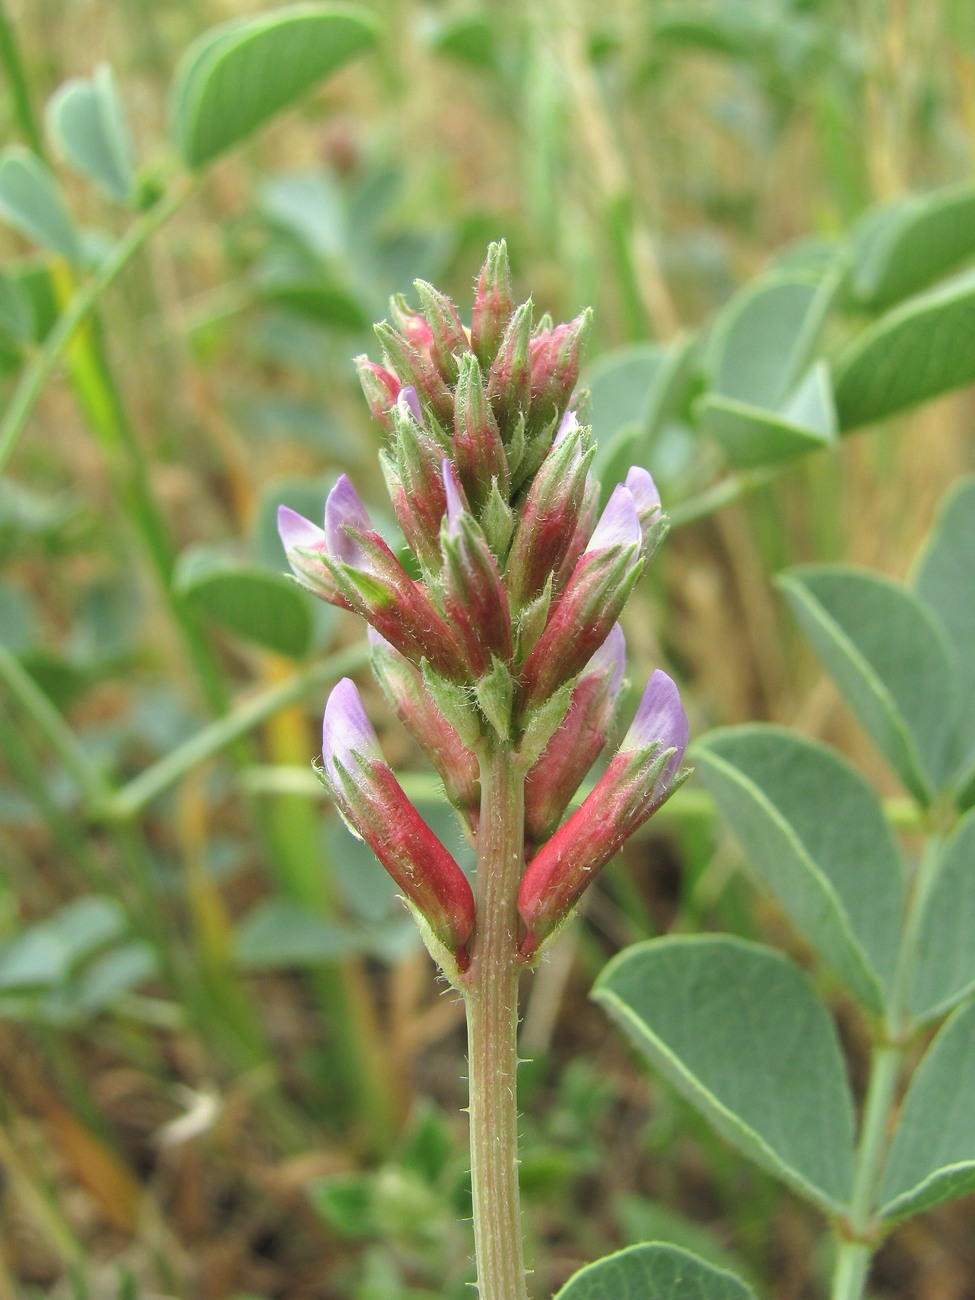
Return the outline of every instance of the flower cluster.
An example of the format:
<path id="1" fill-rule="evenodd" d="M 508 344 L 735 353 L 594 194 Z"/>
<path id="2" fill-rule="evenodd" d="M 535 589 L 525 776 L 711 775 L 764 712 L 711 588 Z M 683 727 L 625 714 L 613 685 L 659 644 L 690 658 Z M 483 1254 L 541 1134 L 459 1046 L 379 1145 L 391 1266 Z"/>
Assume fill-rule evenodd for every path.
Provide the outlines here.
<path id="1" fill-rule="evenodd" d="M 394 301 L 391 321 L 377 326 L 384 361 L 356 360 L 367 402 L 388 438 L 380 457 L 389 495 L 410 556 L 400 557 L 380 535 L 349 479 L 343 475 L 327 498 L 322 528 L 282 506 L 278 524 L 293 572 L 312 592 L 368 621 L 375 673 L 403 723 L 435 764 L 450 800 L 475 836 L 481 820 L 479 762 L 486 746 L 503 744 L 525 774 L 525 867 L 518 899 L 521 959 L 533 960 L 541 941 L 562 923 L 595 873 L 679 784 L 688 727 L 675 685 L 662 671 L 653 673 L 626 739 L 583 804 L 563 822 L 572 797 L 609 740 L 623 675 L 626 646 L 617 620 L 636 581 L 667 528 L 653 480 L 644 469 L 633 467 L 600 510 L 600 487 L 592 472 L 593 439 L 572 405 L 590 314 L 555 327 L 548 318 L 533 326 L 532 303 L 514 304 L 505 245 L 492 244 L 477 287 L 470 329 L 465 328 L 453 303 L 430 285 L 417 281 L 420 312 Z M 473 892 L 458 864 L 417 813 L 385 763 L 355 687 L 347 678 L 335 687 L 325 710 L 322 775 L 350 827 L 371 845 L 430 934 L 466 969 L 476 922 Z"/>

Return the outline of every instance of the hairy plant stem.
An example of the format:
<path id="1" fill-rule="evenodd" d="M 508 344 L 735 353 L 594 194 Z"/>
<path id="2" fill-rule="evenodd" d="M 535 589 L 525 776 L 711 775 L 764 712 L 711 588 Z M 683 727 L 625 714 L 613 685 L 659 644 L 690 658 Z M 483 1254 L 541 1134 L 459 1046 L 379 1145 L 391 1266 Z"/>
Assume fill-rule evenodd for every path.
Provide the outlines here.
<path id="1" fill-rule="evenodd" d="M 477 894 L 477 925 L 470 969 L 464 983 L 468 1023 L 470 1141 L 477 1285 L 479 1300 L 527 1300 L 518 1178 L 517 1045 L 519 963 L 516 950 L 518 926 L 517 891 L 523 868 L 524 816 L 524 774 L 510 746 L 500 742 L 491 745 L 481 756 L 481 809 L 478 837 Z"/>
<path id="2" fill-rule="evenodd" d="M 862 1300 L 872 1258 L 883 1229 L 874 1219 L 877 1185 L 888 1146 L 890 1121 L 896 1101 L 902 1065 L 912 1029 L 909 999 L 917 962 L 920 922 L 939 862 L 943 836 L 935 833 L 928 835 L 918 868 L 911 884 L 897 964 L 881 1036 L 874 1046 L 855 1162 L 854 1186 L 846 1223 L 846 1238 L 839 1241 L 834 1266 L 830 1300 Z"/>

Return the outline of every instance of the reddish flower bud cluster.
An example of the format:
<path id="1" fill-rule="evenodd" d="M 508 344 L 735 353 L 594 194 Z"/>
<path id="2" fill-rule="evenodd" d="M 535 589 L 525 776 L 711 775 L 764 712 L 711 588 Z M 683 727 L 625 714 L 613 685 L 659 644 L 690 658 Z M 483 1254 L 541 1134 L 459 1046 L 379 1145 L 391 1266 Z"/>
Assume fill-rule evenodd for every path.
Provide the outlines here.
<path id="1" fill-rule="evenodd" d="M 278 524 L 297 579 L 324 600 L 359 613 L 372 627 L 374 668 L 396 711 L 443 777 L 447 794 L 475 833 L 479 815 L 478 753 L 483 743 L 502 742 L 526 768 L 526 868 L 518 903 L 525 926 L 520 951 L 526 961 L 564 918 L 596 871 L 679 783 L 687 725 L 673 682 L 656 672 L 626 741 L 581 809 L 559 826 L 571 798 L 608 741 L 626 654 L 617 618 L 649 557 L 667 529 L 649 473 L 635 466 L 599 510 L 600 488 L 591 471 L 594 447 L 571 407 L 590 313 L 564 325 L 533 324 L 531 301 L 515 307 L 504 243 L 492 245 L 479 278 L 469 333 L 449 298 L 418 281 L 419 313 L 398 300 L 377 333 L 385 354 L 380 365 L 361 356 L 356 363 L 369 408 L 390 439 L 380 458 L 393 509 L 421 577 L 413 578 L 378 532 L 349 480 L 343 475 L 327 498 L 323 528 L 282 507 Z M 335 688 L 325 715 L 324 777 L 349 824 L 370 844 L 461 971 L 465 968 L 475 920 L 472 893 L 460 868 L 410 806 L 382 757 L 350 681 Z"/>

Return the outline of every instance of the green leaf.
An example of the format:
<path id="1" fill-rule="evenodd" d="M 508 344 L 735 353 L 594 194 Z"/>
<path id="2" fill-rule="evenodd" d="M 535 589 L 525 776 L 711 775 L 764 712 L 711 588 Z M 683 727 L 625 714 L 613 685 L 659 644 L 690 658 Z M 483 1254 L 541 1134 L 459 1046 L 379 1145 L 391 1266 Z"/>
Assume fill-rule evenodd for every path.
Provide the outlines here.
<path id="1" fill-rule="evenodd" d="M 497 65 L 497 54 L 495 27 L 487 16 L 480 13 L 452 14 L 438 20 L 431 30 L 428 38 L 432 48 L 440 53 L 448 55 L 463 63 L 481 70 L 494 70 Z"/>
<path id="2" fill-rule="evenodd" d="M 0 217 L 26 237 L 38 245 L 55 251 L 75 263 L 81 261 L 81 248 L 77 232 L 63 204 L 51 173 L 34 154 L 20 146 L 12 145 L 0 151 Z"/>
<path id="3" fill-rule="evenodd" d="M 732 1274 L 715 1268 L 685 1250 L 667 1244 L 651 1243 L 631 1247 L 599 1260 L 576 1273 L 557 1294 L 554 1300 L 754 1300 L 754 1293 Z"/>
<path id="4" fill-rule="evenodd" d="M 158 975 L 158 960 L 152 947 L 144 941 L 133 941 L 110 950 L 96 960 L 85 970 L 80 983 L 78 1001 L 81 1009 L 90 1013 L 102 1010 L 117 1001 L 119 997 Z"/>
<path id="5" fill-rule="evenodd" d="M 131 197 L 133 188 L 133 156 L 131 139 L 110 67 L 104 64 L 98 67 L 92 79 L 74 79 L 64 84 L 54 95 L 48 105 L 47 118 L 49 130 L 64 158 L 78 171 L 90 179 L 109 197 L 124 203 Z"/>
<path id="6" fill-rule="evenodd" d="M 124 911 L 116 899 L 94 895 L 80 898 L 61 908 L 46 923 L 56 933 L 64 951 L 66 964 L 73 966 L 124 933 L 127 928 Z"/>
<path id="7" fill-rule="evenodd" d="M 706 361 L 714 395 L 767 410 L 780 410 L 809 364 L 827 312 L 836 290 L 837 277 L 827 275 L 818 285 L 805 278 L 778 273 L 755 282 L 733 298 L 717 321 L 708 346 Z"/>
<path id="8" fill-rule="evenodd" d="M 832 1212 L 842 1210 L 853 1185 L 854 1106 L 834 1025 L 803 974 L 780 953 L 724 935 L 665 939 L 638 944 L 613 959 L 598 978 L 593 995 L 657 1067 L 728 1141 L 805 1197 Z"/>
<path id="9" fill-rule="evenodd" d="M 904 891 L 902 868 L 897 845 L 878 800 L 870 786 L 832 750 L 784 728 L 768 725 L 751 725 L 713 731 L 694 744 L 693 757 L 717 805 L 738 838 L 758 875 L 783 906 L 795 925 L 864 1005 L 877 1012 L 883 1008 L 883 994 L 893 983 Z"/>
<path id="10" fill-rule="evenodd" d="M 122 934 L 126 927 L 124 914 L 116 899 L 93 895 L 74 900 L 49 917 L 27 928 L 0 952 L 0 991 L 57 985 L 65 978 L 73 967 Z"/>
<path id="11" fill-rule="evenodd" d="M 238 963 L 250 969 L 282 968 L 314 966 L 351 956 L 362 948 L 349 925 L 338 925 L 299 905 L 283 900 L 268 900 L 252 909 L 237 928 L 234 944 L 234 955 Z"/>
<path id="12" fill-rule="evenodd" d="M 911 1001 L 913 1013 L 923 1022 L 943 1013 L 975 990 L 975 810 L 972 810 L 957 826 L 945 844 L 935 878 L 921 918 L 918 940 L 918 959 Z"/>
<path id="13" fill-rule="evenodd" d="M 34 328 L 34 318 L 31 300 L 18 280 L 0 271 L 0 335 L 19 345 L 32 339 Z"/>
<path id="14" fill-rule="evenodd" d="M 689 333 L 666 349 L 647 343 L 626 346 L 607 353 L 587 374 L 586 382 L 590 390 L 591 421 L 597 446 L 594 469 L 607 497 L 633 464 L 648 466 L 658 436 L 687 392 L 698 363 L 697 340 Z"/>
<path id="15" fill-rule="evenodd" d="M 812 369 L 791 399 L 786 411 L 779 414 L 729 398 L 714 394 L 706 395 L 697 408 L 704 431 L 722 447 L 731 464 L 739 468 L 748 469 L 783 463 L 828 446 L 835 440 L 836 420 L 827 368 L 822 363 Z"/>
<path id="16" fill-rule="evenodd" d="M 883 1218 L 902 1218 L 975 1190 L 975 1002 L 958 1010 L 938 1033 L 918 1067 L 905 1098 L 881 1182 L 879 1197 Z"/>
<path id="17" fill-rule="evenodd" d="M 357 296 L 349 289 L 323 279 L 315 280 L 306 279 L 290 280 L 275 278 L 262 281 L 258 290 L 261 300 L 293 312 L 323 325 L 355 332 L 366 330 L 371 320 L 371 315 Z"/>
<path id="18" fill-rule="evenodd" d="M 942 784 L 950 765 L 957 694 L 957 673 L 947 638 L 922 603 L 910 591 L 879 575 L 842 566 L 803 566 L 779 575 L 777 580 L 808 638 L 846 700 L 907 787 L 918 800 L 926 805 Z"/>
<path id="19" fill-rule="evenodd" d="M 295 658 L 305 656 L 311 645 L 315 627 L 312 607 L 306 594 L 288 577 L 243 564 L 207 547 L 191 547 L 180 556 L 173 579 L 174 588 L 201 612 L 227 629 L 272 651 Z"/>
<path id="20" fill-rule="evenodd" d="M 964 185 L 937 190 L 931 194 L 909 196 L 895 206 L 881 211 L 864 227 L 855 241 L 853 251 L 852 287 L 858 299 L 872 309 L 885 309 L 936 280 L 975 252 L 975 187 Z"/>
<path id="21" fill-rule="evenodd" d="M 975 273 L 969 272 L 930 292 L 907 300 L 872 324 L 839 358 L 834 368 L 834 387 L 841 430 L 846 432 L 881 420 L 893 414 L 975 381 L 975 348 L 971 347 L 975 326 Z"/>
<path id="22" fill-rule="evenodd" d="M 607 445 L 620 431 L 644 427 L 649 414 L 655 380 L 665 362 L 666 350 L 654 343 L 640 343 L 615 349 L 603 355 L 587 372 L 585 385 L 589 388 L 591 410 L 590 419 L 595 439 L 600 446 Z"/>
<path id="23" fill-rule="evenodd" d="M 50 986 L 59 983 L 67 972 L 68 960 L 61 938 L 53 927 L 40 923 L 29 928 L 0 950 L 0 992 Z"/>
<path id="24" fill-rule="evenodd" d="M 209 31 L 190 47 L 179 66 L 172 92 L 170 118 L 172 135 L 185 163 L 192 168 L 203 167 L 250 135 L 284 109 L 296 103 L 320 81 L 376 42 L 380 30 L 376 18 L 364 9 L 308 4 L 289 7 L 260 17 L 231 22 Z"/>
<path id="25" fill-rule="evenodd" d="M 971 652 L 975 643 L 975 476 L 970 476 L 957 483 L 943 503 L 913 575 L 913 589 L 939 619 L 954 647 L 960 684 L 957 712 L 957 768 L 961 770 L 963 787 L 975 778 L 975 655 Z"/>

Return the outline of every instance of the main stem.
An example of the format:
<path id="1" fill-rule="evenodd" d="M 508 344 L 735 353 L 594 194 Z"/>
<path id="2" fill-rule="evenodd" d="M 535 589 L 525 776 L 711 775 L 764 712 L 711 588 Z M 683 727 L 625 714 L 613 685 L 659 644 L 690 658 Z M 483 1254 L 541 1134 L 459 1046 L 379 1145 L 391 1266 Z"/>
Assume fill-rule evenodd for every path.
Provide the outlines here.
<path id="1" fill-rule="evenodd" d="M 481 812 L 478 830 L 477 927 L 470 970 L 464 985 L 468 1023 L 470 1140 L 477 1284 L 480 1300 L 527 1300 L 518 1178 L 517 1045 L 519 963 L 516 950 L 518 926 L 517 891 L 523 868 L 524 836 L 524 774 L 509 746 L 499 742 L 481 757 Z"/>
<path id="2" fill-rule="evenodd" d="M 938 866 L 943 837 L 931 833 L 926 839 L 923 853 L 910 891 L 896 970 L 884 1023 L 883 1038 L 874 1047 L 855 1166 L 855 1182 L 847 1221 L 852 1238 L 839 1242 L 833 1272 L 831 1300 L 862 1300 L 875 1247 L 871 1240 L 876 1187 L 887 1149 L 889 1121 L 896 1101 L 899 1077 L 911 1028 L 909 997 L 917 963 L 919 930 L 926 903 Z"/>

